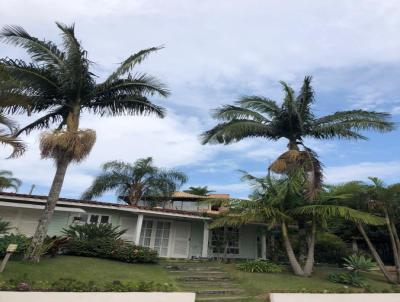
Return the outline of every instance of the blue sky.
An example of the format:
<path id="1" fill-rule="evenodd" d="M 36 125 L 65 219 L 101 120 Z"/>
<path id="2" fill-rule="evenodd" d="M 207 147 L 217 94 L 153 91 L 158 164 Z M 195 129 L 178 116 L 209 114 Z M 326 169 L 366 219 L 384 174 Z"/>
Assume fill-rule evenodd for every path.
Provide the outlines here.
<path id="1" fill-rule="evenodd" d="M 158 166 L 179 168 L 189 175 L 189 185 L 207 185 L 210 189 L 244 198 L 249 192 L 249 185 L 241 183 L 238 168 L 262 176 L 271 161 L 285 150 L 285 141 L 271 142 L 260 140 L 248 140 L 227 146 L 201 146 L 198 139 L 199 134 L 216 124 L 210 116 L 210 111 L 221 104 L 232 103 L 241 95 L 254 94 L 267 96 L 280 102 L 282 95 L 278 80 L 287 81 L 297 90 L 305 75 L 313 75 L 316 94 L 315 112 L 320 115 L 338 111 L 358 108 L 391 112 L 396 123 L 400 121 L 400 40 L 398 36 L 400 25 L 400 4 L 396 1 L 337 1 L 227 1 L 176 1 L 72 0 L 68 1 L 42 0 L 0 0 L 0 25 L 13 24 L 23 25 L 33 36 L 59 41 L 59 35 L 53 21 L 76 24 L 76 33 L 94 63 L 93 70 L 101 80 L 127 56 L 146 47 L 164 45 L 165 49 L 149 57 L 140 69 L 158 77 L 169 86 L 173 94 L 166 100 L 152 99 L 169 110 L 166 119 L 128 117 L 100 119 L 92 116 L 83 116 L 82 127 L 96 129 L 98 139 L 90 156 L 85 162 L 69 169 L 62 196 L 76 198 L 91 182 L 103 162 L 116 159 L 132 162 L 141 157 L 153 156 Z M 399 129 L 389 134 L 366 133 L 370 141 L 308 141 L 319 154 L 325 166 L 325 181 L 335 183 L 357 179 L 364 180 L 369 176 L 379 176 L 389 183 L 399 181 L 400 169 L 399 146 Z M 1 160 L 1 168 L 11 170 L 25 182 L 19 192 L 26 193 L 32 184 L 36 185 L 35 194 L 46 194 L 54 173 L 54 167 L 51 161 L 40 159 L 37 142 L 39 133 L 34 133 L 25 138 L 29 145 L 29 151 L 17 160 Z M 24 53 L 12 47 L 0 45 L 0 57 L 24 58 Z M 106 194 L 103 200 L 114 200 L 113 194 Z M 24 116 L 18 119 L 22 125 L 28 121 Z"/>

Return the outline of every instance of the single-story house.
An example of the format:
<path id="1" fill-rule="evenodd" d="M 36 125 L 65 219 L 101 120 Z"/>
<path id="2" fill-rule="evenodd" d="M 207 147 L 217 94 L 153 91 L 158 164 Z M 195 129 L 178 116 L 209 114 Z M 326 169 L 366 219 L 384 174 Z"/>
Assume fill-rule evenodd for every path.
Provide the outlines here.
<path id="1" fill-rule="evenodd" d="M 139 245 L 149 247 L 157 251 L 160 257 L 177 258 L 209 258 L 222 256 L 226 247 L 227 257 L 252 259 L 259 258 L 265 258 L 266 250 L 266 239 L 260 230 L 264 227 L 256 224 L 245 225 L 239 228 L 226 227 L 225 229 L 210 229 L 209 225 L 212 219 L 219 213 L 218 208 L 214 208 L 211 202 L 207 203 L 207 198 L 229 198 L 228 194 L 218 194 L 205 197 L 177 191 L 168 202 L 164 202 L 162 207 L 158 206 L 149 207 L 143 202 L 137 206 L 115 203 L 60 198 L 48 230 L 48 236 L 61 235 L 63 229 L 74 223 L 110 223 L 126 230 L 123 239 Z M 0 192 L 0 218 L 10 222 L 15 233 L 21 233 L 29 236 L 33 235 L 46 201 L 46 196 L 9 193 Z M 229 242 L 223 248 L 221 242 Z"/>

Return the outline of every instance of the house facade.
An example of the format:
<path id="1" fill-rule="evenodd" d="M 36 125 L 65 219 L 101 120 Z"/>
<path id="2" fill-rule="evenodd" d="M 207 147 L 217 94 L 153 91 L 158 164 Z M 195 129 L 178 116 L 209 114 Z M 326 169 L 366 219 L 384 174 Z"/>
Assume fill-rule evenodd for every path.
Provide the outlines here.
<path id="1" fill-rule="evenodd" d="M 62 235 L 62 230 L 72 224 L 93 223 L 110 223 L 127 231 L 122 238 L 137 245 L 149 247 L 157 251 L 160 257 L 173 258 L 209 258 L 218 257 L 224 254 L 230 258 L 243 258 L 248 259 L 265 258 L 266 248 L 265 249 L 266 238 L 260 233 L 264 226 L 256 225 L 246 225 L 239 228 L 210 229 L 209 225 L 215 215 L 219 215 L 217 209 L 203 197 L 180 192 L 176 192 L 169 202 L 164 202 L 163 206 L 157 206 L 150 207 L 144 202 L 137 206 L 133 206 L 121 204 L 60 198 L 48 230 L 48 236 Z M 12 232 L 33 236 L 46 200 L 46 196 L 17 194 L 11 193 L 0 193 L 0 218 L 11 223 Z M 230 198 L 226 195 L 215 195 L 209 197 L 210 199 L 221 198 Z"/>

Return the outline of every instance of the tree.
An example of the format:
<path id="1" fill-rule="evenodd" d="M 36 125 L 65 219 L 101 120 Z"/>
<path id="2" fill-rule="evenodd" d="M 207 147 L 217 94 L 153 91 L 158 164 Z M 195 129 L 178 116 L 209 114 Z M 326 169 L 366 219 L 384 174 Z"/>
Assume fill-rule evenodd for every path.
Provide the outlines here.
<path id="1" fill-rule="evenodd" d="M 187 176 L 182 172 L 172 169 L 162 169 L 154 166 L 152 157 L 139 159 L 132 164 L 119 161 L 112 161 L 105 163 L 102 167 L 102 173 L 96 177 L 92 184 L 82 195 L 82 199 L 90 199 L 101 196 L 104 192 L 112 190 L 116 191 L 117 196 L 129 204 L 134 205 L 147 197 L 163 198 L 168 197 L 187 181 Z"/>
<path id="2" fill-rule="evenodd" d="M 1 110 L 14 114 L 30 113 L 41 116 L 33 122 L 19 130 L 17 134 L 29 133 L 33 130 L 50 128 L 55 123 L 56 127 L 53 131 L 42 133 L 40 144 L 42 157 L 54 159 L 56 166 L 56 172 L 50 190 L 45 208 L 25 257 L 26 260 L 37 262 L 40 257 L 41 248 L 60 193 L 68 166 L 73 162 L 79 162 L 86 158 L 95 142 L 96 135 L 93 130 L 79 128 L 80 118 L 83 111 L 101 116 L 142 115 L 153 114 L 161 118 L 165 116 L 165 110 L 151 102 L 148 97 L 157 94 L 165 98 L 169 93 L 165 86 L 152 76 L 144 73 L 131 74 L 131 70 L 152 53 L 158 51 L 162 47 L 154 47 L 142 50 L 130 56 L 124 61 L 101 83 L 96 82 L 96 76 L 91 70 L 92 64 L 76 35 L 74 27 L 56 23 L 62 35 L 62 47 L 53 42 L 31 36 L 20 26 L 6 26 L 0 33 L 0 41 L 20 47 L 26 50 L 32 62 L 7 58 L 0 59 L 0 67 L 4 70 L 3 87 L 4 92 L 0 99 Z"/>
<path id="3" fill-rule="evenodd" d="M 0 170 L 0 191 L 2 191 L 6 189 L 14 189 L 15 192 L 17 192 L 22 183 L 20 179 L 12 177 L 13 173 L 11 171 L 5 170 Z"/>
<path id="4" fill-rule="evenodd" d="M 297 167 L 300 162 L 305 165 L 310 176 L 309 187 L 309 193 L 311 197 L 315 197 L 322 186 L 322 167 L 315 152 L 305 145 L 304 139 L 311 138 L 320 140 L 333 139 L 368 139 L 359 132 L 365 130 L 376 130 L 382 132 L 394 130 L 394 123 L 389 121 L 390 115 L 386 113 L 371 111 L 359 110 L 339 111 L 329 115 L 317 117 L 311 107 L 315 102 L 313 89 L 311 85 L 312 77 L 306 76 L 297 97 L 292 88 L 284 82 L 280 82 L 284 92 L 284 98 L 281 105 L 271 99 L 260 96 L 244 96 L 233 105 L 225 105 L 215 110 L 213 117 L 221 122 L 213 128 L 202 134 L 202 143 L 219 143 L 228 144 L 240 141 L 246 138 L 252 138 L 256 137 L 274 141 L 284 138 L 288 141 L 288 151 L 284 153 L 268 168 L 273 172 L 286 174 Z"/>
<path id="5" fill-rule="evenodd" d="M 340 200 L 343 196 L 330 194 L 325 191 L 320 192 L 317 199 L 310 205 L 310 201 L 304 193 L 306 181 L 304 177 L 304 172 L 300 172 L 281 178 L 271 178 L 270 176 L 259 178 L 246 173 L 242 178 L 250 182 L 256 188 L 250 200 L 232 200 L 229 209 L 222 217 L 215 220 L 211 226 L 218 227 L 222 225 L 230 225 L 237 226 L 251 222 L 261 222 L 267 224 L 269 228 L 279 226 L 284 247 L 290 264 L 294 274 L 307 277 L 312 274 L 314 264 L 315 244 L 315 240 L 317 229 L 324 226 L 327 220 L 333 217 L 339 217 L 351 222 L 356 223 L 378 225 L 383 223 L 380 218 L 365 212 L 352 209 L 344 206 L 332 204 L 331 200 Z M 306 231 L 307 235 L 307 256 L 304 266 L 302 267 L 294 251 L 289 232 L 289 226 L 298 230 L 303 227 Z"/>
<path id="6" fill-rule="evenodd" d="M 209 190 L 207 186 L 191 186 L 186 190 L 183 191 L 190 194 L 192 194 L 202 196 L 206 196 L 210 194 L 211 193 L 216 192 L 212 190 Z"/>
<path id="7" fill-rule="evenodd" d="M 396 269 L 396 277 L 392 276 L 387 270 L 378 252 L 367 231 L 362 224 L 357 224 L 358 229 L 365 241 L 371 253 L 381 270 L 387 280 L 392 283 L 400 283 L 400 242 L 396 226 L 399 222 L 400 215 L 400 184 L 398 183 L 386 186 L 383 181 L 375 177 L 368 177 L 372 184 L 365 183 L 360 181 L 348 183 L 337 187 L 336 190 L 348 191 L 351 200 L 349 201 L 354 203 L 354 199 L 360 201 L 356 204 L 357 208 L 367 210 L 376 215 L 379 215 L 383 217 L 392 249 L 393 258 Z"/>

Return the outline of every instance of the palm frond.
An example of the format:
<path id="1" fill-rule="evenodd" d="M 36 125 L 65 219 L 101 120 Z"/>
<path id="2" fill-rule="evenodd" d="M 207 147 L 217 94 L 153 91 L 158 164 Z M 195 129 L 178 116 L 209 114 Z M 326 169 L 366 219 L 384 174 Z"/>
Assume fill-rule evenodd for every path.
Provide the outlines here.
<path id="1" fill-rule="evenodd" d="M 227 121 L 234 119 L 240 120 L 241 119 L 253 120 L 262 123 L 266 124 L 270 122 L 270 120 L 265 117 L 261 114 L 253 110 L 236 106 L 230 105 L 225 105 L 220 108 L 215 110 L 214 111 L 213 117 L 216 119 Z"/>
<path id="2" fill-rule="evenodd" d="M 246 138 L 255 137 L 260 137 L 273 140 L 277 139 L 271 128 L 267 125 L 261 124 L 253 120 L 241 119 L 235 119 L 228 122 L 222 123 L 219 124 L 212 129 L 203 133 L 201 136 L 202 144 L 211 143 L 222 143 L 227 144 L 240 141 Z"/>
<path id="3" fill-rule="evenodd" d="M 7 134 L 2 130 L 0 130 L 0 144 L 8 145 L 12 147 L 13 148 L 13 152 L 11 154 L 8 158 L 15 158 L 21 156 L 26 150 L 26 145 L 19 139 L 12 135 L 8 134 Z"/>
<path id="4" fill-rule="evenodd" d="M 159 46 L 157 47 L 153 47 L 145 49 L 142 50 L 132 55 L 122 62 L 118 68 L 107 78 L 106 83 L 108 82 L 112 82 L 116 80 L 131 70 L 137 65 L 141 63 L 143 61 L 152 53 L 160 50 L 164 48 L 163 46 Z"/>
<path id="5" fill-rule="evenodd" d="M 385 224 L 385 220 L 383 218 L 364 212 L 353 209 L 348 207 L 335 205 L 309 205 L 294 209 L 290 212 L 294 215 L 302 215 L 320 217 L 318 218 L 325 219 L 333 218 L 335 217 L 344 219 L 352 222 L 357 223 L 372 225 L 381 225 Z"/>
<path id="6" fill-rule="evenodd" d="M 30 35 L 20 26 L 11 25 L 9 26 L 5 26 L 0 33 L 0 40 L 13 45 L 22 47 L 27 50 L 33 61 L 43 63 L 61 65 L 63 64 L 64 54 L 59 50 L 55 44 L 49 41 L 42 41 Z"/>
<path id="7" fill-rule="evenodd" d="M 276 102 L 270 99 L 258 96 L 244 96 L 240 98 L 240 100 L 236 102 L 237 105 L 243 108 L 253 110 L 262 113 L 266 114 L 271 117 L 271 116 L 275 116 L 279 114 L 280 110 L 280 109 Z"/>

